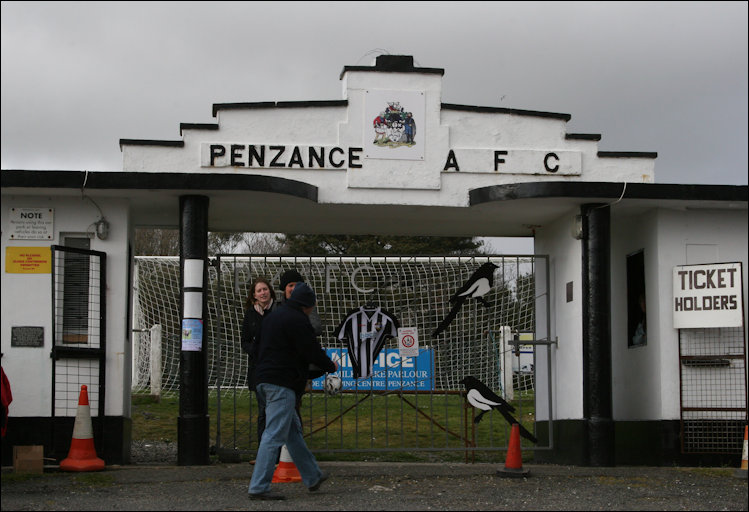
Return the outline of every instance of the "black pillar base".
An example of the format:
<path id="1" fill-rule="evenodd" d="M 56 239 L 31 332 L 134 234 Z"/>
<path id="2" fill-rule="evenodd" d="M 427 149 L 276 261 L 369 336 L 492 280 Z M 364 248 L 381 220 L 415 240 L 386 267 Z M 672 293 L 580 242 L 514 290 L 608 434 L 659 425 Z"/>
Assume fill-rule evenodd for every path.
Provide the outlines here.
<path id="1" fill-rule="evenodd" d="M 615 426 L 614 421 L 610 418 L 591 418 L 586 421 L 588 440 L 588 465 L 598 467 L 610 467 L 616 465 L 615 450 Z"/>
<path id="2" fill-rule="evenodd" d="M 178 417 L 178 465 L 207 465 L 210 463 L 209 454 L 209 416 L 190 415 Z"/>

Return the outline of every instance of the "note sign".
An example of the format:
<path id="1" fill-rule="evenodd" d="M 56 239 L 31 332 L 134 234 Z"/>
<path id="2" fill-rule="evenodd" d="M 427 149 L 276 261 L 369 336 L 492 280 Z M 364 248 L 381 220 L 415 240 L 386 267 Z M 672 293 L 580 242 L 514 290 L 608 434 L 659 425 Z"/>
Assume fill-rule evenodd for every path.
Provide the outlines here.
<path id="1" fill-rule="evenodd" d="M 52 240 L 54 236 L 54 209 L 50 208 L 10 208 L 9 214 L 9 239 L 14 240 Z"/>

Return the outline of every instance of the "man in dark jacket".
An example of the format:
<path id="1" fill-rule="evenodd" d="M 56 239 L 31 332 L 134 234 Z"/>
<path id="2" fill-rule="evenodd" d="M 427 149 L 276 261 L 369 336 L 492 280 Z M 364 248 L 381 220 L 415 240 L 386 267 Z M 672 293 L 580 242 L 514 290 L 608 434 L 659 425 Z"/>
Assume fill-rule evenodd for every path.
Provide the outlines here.
<path id="1" fill-rule="evenodd" d="M 310 491 L 316 491 L 329 476 L 321 471 L 314 456 L 309 450 L 304 440 L 300 421 L 295 409 L 297 397 L 303 393 L 308 377 L 308 367 L 312 364 L 327 372 L 336 372 L 339 366 L 328 357 L 316 339 L 309 317 L 316 302 L 316 295 L 306 283 L 298 283 L 287 301 L 267 316 L 262 323 L 255 376 L 256 390 L 266 404 L 266 426 L 262 436 L 249 489 L 249 496 L 253 499 L 283 499 L 283 495 L 272 492 L 270 486 L 279 449 L 285 444 L 305 484 Z"/>
<path id="2" fill-rule="evenodd" d="M 289 269 L 282 273 L 280 279 L 281 297 L 277 303 L 282 304 L 289 299 L 297 283 L 305 282 L 305 278 L 295 269 Z M 309 313 L 308 317 L 316 336 L 323 335 L 323 328 L 321 319 L 316 307 L 313 307 L 312 311 Z M 309 373 L 308 379 L 315 379 L 326 373 L 313 364 Z M 299 393 L 297 396 L 296 408 L 301 420 L 301 402 L 303 393 Z M 307 382 L 305 392 L 311 384 L 311 380 Z"/>
<path id="3" fill-rule="evenodd" d="M 281 274 L 280 281 L 281 296 L 278 303 L 282 303 L 288 300 L 296 284 L 301 282 L 305 282 L 305 278 L 296 269 L 290 269 Z M 316 307 L 312 311 L 309 315 L 309 319 L 317 336 L 321 335 L 323 331 L 322 322 Z"/>

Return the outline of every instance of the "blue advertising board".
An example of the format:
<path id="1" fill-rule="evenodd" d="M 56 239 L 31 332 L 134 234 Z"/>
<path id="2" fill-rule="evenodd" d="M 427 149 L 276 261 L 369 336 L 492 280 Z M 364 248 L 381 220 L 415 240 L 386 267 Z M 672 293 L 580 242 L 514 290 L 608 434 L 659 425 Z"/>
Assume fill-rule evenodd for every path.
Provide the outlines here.
<path id="1" fill-rule="evenodd" d="M 401 358 L 397 349 L 385 349 L 381 351 L 373 366 L 372 376 L 365 378 L 354 379 L 353 374 L 353 369 L 346 349 L 326 349 L 327 355 L 339 364 L 339 370 L 337 374 L 342 378 L 342 390 L 392 390 L 396 389 L 411 390 L 432 390 L 434 385 L 433 372 L 434 368 L 433 359 L 433 349 L 419 349 L 419 357 L 409 357 Z M 312 380 L 312 390 L 323 390 L 324 376 Z"/>

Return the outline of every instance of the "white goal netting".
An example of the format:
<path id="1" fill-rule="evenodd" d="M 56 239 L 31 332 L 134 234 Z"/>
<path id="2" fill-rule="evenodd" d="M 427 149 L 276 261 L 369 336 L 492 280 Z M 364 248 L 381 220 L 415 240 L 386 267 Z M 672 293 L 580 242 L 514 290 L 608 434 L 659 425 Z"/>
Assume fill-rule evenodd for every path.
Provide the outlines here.
<path id="1" fill-rule="evenodd" d="M 508 364 L 507 351 L 513 350 L 498 334 L 502 328 L 533 335 L 537 297 L 535 282 L 535 258 L 530 256 L 422 257 L 299 257 L 222 255 L 211 259 L 207 289 L 209 317 L 205 323 L 204 341 L 207 345 L 209 386 L 246 388 L 247 358 L 240 347 L 240 331 L 250 284 L 257 276 L 269 279 L 279 295 L 280 274 L 291 268 L 297 269 L 318 295 L 317 306 L 324 328 L 320 341 L 325 348 L 346 351 L 346 346 L 332 334 L 349 311 L 367 303 L 379 305 L 396 315 L 401 327 L 416 328 L 421 349 L 431 349 L 433 360 L 432 377 L 434 390 L 458 390 L 463 377 L 471 374 L 495 390 L 505 387 L 503 375 L 514 370 Z M 150 389 L 152 356 L 151 337 L 155 325 L 160 325 L 161 391 L 178 391 L 181 330 L 179 257 L 135 257 L 133 334 L 134 344 L 133 392 Z M 495 263 L 493 287 L 483 296 L 489 307 L 474 299 L 467 300 L 447 328 L 436 337 L 431 334 L 451 309 L 450 297 L 486 262 Z M 390 339 L 385 349 L 398 349 L 397 339 Z"/>

